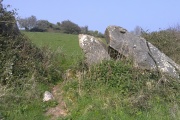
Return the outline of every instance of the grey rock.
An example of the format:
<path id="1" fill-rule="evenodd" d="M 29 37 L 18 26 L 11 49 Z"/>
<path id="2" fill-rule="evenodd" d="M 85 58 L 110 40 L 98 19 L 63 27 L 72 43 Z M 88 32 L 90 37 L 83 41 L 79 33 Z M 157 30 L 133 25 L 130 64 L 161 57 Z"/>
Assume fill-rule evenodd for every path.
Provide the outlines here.
<path id="1" fill-rule="evenodd" d="M 80 34 L 79 37 L 79 45 L 83 51 L 85 55 L 85 61 L 88 66 L 89 66 L 103 62 L 101 61 L 103 60 L 109 60 L 110 58 L 109 54 L 108 53 L 106 45 L 100 40 L 92 36 L 88 35 Z"/>
<path id="2" fill-rule="evenodd" d="M 179 70 L 180 72 L 180 66 L 177 64 L 171 59 L 163 53 L 157 48 L 143 38 L 139 36 L 137 36 L 129 32 L 123 28 L 118 26 L 108 26 L 105 32 L 106 38 L 106 40 L 109 46 L 109 52 L 110 56 L 115 56 L 116 56 L 117 59 L 117 53 L 118 53 L 119 56 L 122 56 L 133 60 L 134 66 L 142 69 L 151 70 L 156 70 L 162 73 L 168 74 L 173 77 L 178 78 L 180 77 Z M 113 52 L 117 52 L 116 54 L 116 55 L 113 54 Z"/>
<path id="3" fill-rule="evenodd" d="M 45 91 L 43 99 L 43 102 L 49 101 L 55 98 L 53 96 L 49 91 Z"/>

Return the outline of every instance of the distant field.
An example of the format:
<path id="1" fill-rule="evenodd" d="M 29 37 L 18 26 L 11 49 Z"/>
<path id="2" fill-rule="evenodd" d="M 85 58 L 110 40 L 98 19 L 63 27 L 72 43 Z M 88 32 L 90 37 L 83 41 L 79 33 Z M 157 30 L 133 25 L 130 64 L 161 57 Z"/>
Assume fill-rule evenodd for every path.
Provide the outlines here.
<path id="1" fill-rule="evenodd" d="M 67 58 L 66 61 L 65 65 L 67 65 L 67 68 L 72 65 L 76 63 L 78 59 L 82 56 L 81 48 L 79 47 L 78 36 L 78 35 L 67 34 L 59 33 L 40 32 L 39 32 L 22 32 L 35 44 L 39 47 L 47 46 L 48 47 L 54 51 L 59 50 L 61 50 L 66 57 Z"/>
<path id="2" fill-rule="evenodd" d="M 70 54 L 76 54 L 81 52 L 81 50 L 79 46 L 78 39 L 78 35 L 65 34 L 61 33 L 57 33 L 41 32 L 22 32 L 30 38 L 30 40 L 38 46 L 40 47 L 45 46 L 47 46 L 54 50 L 58 50 L 56 49 L 61 48 L 65 53 Z"/>

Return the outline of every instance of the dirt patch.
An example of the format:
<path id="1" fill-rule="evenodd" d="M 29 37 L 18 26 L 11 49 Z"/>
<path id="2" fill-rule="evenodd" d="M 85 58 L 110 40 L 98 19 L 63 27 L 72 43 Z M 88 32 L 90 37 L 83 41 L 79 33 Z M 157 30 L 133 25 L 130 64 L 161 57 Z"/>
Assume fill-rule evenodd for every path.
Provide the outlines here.
<path id="1" fill-rule="evenodd" d="M 61 90 L 61 86 L 59 85 L 57 85 L 53 87 L 52 92 L 52 93 L 54 97 L 56 101 L 57 99 L 58 105 L 57 106 L 49 109 L 46 113 L 46 115 L 51 116 L 51 120 L 55 120 L 59 117 L 63 117 L 67 116 L 68 112 L 65 102 L 64 103 L 62 95 L 63 91 Z"/>

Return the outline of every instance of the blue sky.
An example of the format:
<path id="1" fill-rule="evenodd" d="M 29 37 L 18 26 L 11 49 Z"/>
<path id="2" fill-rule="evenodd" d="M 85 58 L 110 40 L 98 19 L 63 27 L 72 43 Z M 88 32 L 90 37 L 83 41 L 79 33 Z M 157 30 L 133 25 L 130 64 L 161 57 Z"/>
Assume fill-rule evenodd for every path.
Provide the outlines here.
<path id="1" fill-rule="evenodd" d="M 158 28 L 165 29 L 169 27 L 169 26 L 173 26 L 179 23 L 180 25 L 180 0 L 88 0 L 48 0 L 4 0 L 2 4 L 6 5 L 10 4 L 14 8 L 18 9 L 18 15 L 23 18 L 25 17 L 29 17 L 32 15 L 36 16 L 38 20 L 47 20 L 52 23 L 56 23 L 65 20 L 70 20 L 80 26 L 88 25 L 90 30 L 97 30 L 103 33 L 108 25 L 117 25 L 125 28 L 130 31 L 134 29 L 136 26 L 140 26 L 145 30 L 149 29 L 151 31 L 155 31 L 160 29 Z"/>

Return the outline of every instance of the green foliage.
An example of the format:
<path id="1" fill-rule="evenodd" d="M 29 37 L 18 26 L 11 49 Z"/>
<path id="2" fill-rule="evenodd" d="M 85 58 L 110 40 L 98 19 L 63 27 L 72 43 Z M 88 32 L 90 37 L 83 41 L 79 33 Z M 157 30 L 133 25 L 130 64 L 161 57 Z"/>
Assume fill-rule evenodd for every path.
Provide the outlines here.
<path id="1" fill-rule="evenodd" d="M 69 20 L 65 20 L 61 22 L 61 28 L 64 33 L 71 34 L 79 34 L 81 31 L 80 27 L 76 24 L 72 22 Z"/>
<path id="2" fill-rule="evenodd" d="M 18 84 L 17 81 L 18 81 L 25 78 L 30 76 L 34 73 L 37 78 L 37 81 L 42 82 L 47 82 L 59 80 L 61 75 L 58 66 L 52 65 L 53 59 L 51 62 L 51 58 L 53 58 L 53 57 L 52 53 L 47 51 L 46 49 L 42 50 L 39 49 L 30 43 L 25 36 L 21 35 L 19 35 L 14 38 L 10 36 L 8 37 L 2 37 L 1 42 L 0 40 L 1 46 L 1 50 L 0 54 L 1 58 L 0 57 L 1 65 L 0 63 L 1 68 L 2 68 L 0 72 L 1 74 L 0 76 L 1 84 L 8 85 Z M 46 54 L 43 53 L 47 52 L 46 53 Z M 53 75 L 50 74 L 54 73 L 53 74 Z"/>
<path id="3" fill-rule="evenodd" d="M 20 32 L 17 30 L 17 28 L 16 21 L 13 15 L 15 14 L 15 11 L 7 11 L 7 9 L 2 7 L 1 9 L 0 7 L 0 12 L 1 10 L 0 15 L 0 32 L 1 36 L 4 35 L 2 36 L 14 35 Z"/>
<path id="4" fill-rule="evenodd" d="M 98 30 L 94 31 L 90 30 L 86 33 L 89 35 L 96 36 L 94 37 L 104 38 L 104 34 L 101 34 L 103 33 L 96 31 Z"/>
<path id="5" fill-rule="evenodd" d="M 49 22 L 50 21 L 44 20 L 39 20 L 35 23 L 37 24 L 32 28 L 31 27 L 30 32 L 60 32 L 61 28 L 60 30 L 60 26 L 54 24 Z"/>
<path id="6" fill-rule="evenodd" d="M 131 79 L 132 79 L 131 73 L 130 66 L 125 64 L 121 62 L 116 62 L 112 60 L 113 61 L 103 62 L 104 63 L 97 66 L 92 66 L 94 67 L 90 68 L 90 72 L 88 76 L 86 77 L 90 79 L 90 81 L 96 82 L 95 83 L 94 85 L 93 83 L 93 87 L 94 86 L 98 85 L 98 86 L 98 88 L 102 84 L 107 85 L 107 87 L 112 88 L 119 88 L 121 90 L 128 90 L 130 89 L 128 85 L 130 84 L 129 81 Z M 92 84 L 88 84 L 87 87 L 89 86 L 90 87 L 92 86 Z M 120 91 L 123 93 L 124 93 L 124 91 Z"/>
<path id="7" fill-rule="evenodd" d="M 2 113 L 4 117 L 4 119 L 15 120 L 21 120 L 25 119 L 30 120 L 48 120 L 47 117 L 42 114 L 47 107 L 44 107 L 43 103 L 40 101 L 36 100 L 32 101 L 28 100 L 22 100 L 27 102 L 22 102 L 21 100 L 20 105 L 18 101 L 18 103 L 15 103 L 15 101 L 13 106 L 7 106 L 11 108 L 3 108 L 3 112 Z M 12 99 L 11 97 L 8 101 L 8 103 L 12 105 L 13 100 L 10 99 Z M 6 102 L 5 104 L 7 104 Z"/>
<path id="8" fill-rule="evenodd" d="M 48 31 L 46 29 L 37 27 L 32 27 L 34 28 L 30 29 L 30 32 L 43 32 Z"/>
<path id="9" fill-rule="evenodd" d="M 125 96 L 129 94 L 134 94 L 138 92 L 145 86 L 147 81 L 157 81 L 158 79 L 158 75 L 155 73 L 147 71 L 140 70 L 133 68 L 131 62 L 120 61 L 116 61 L 112 60 L 110 61 L 106 61 L 101 64 L 92 67 L 85 77 L 86 81 L 84 82 L 86 87 L 85 88 L 97 87 L 98 88 L 102 86 L 104 86 L 108 88 L 109 89 L 116 89 L 119 95 L 120 94 L 125 95 Z"/>
<path id="10" fill-rule="evenodd" d="M 88 34 L 88 30 L 89 32 L 88 27 L 89 26 L 83 26 L 85 27 L 81 27 L 81 33 L 84 34 Z"/>
<path id="11" fill-rule="evenodd" d="M 64 96 L 69 109 L 71 114 L 66 119 L 121 119 L 125 120 L 128 119 L 132 120 L 137 119 L 168 119 L 172 118 L 172 114 L 175 114 L 173 119 L 178 118 L 179 110 L 175 112 L 170 109 L 174 106 L 180 106 L 179 99 L 179 87 L 180 83 L 176 80 L 171 78 L 167 78 L 170 82 L 162 82 L 159 76 L 154 72 L 146 71 L 135 69 L 132 67 L 131 63 L 122 61 L 116 61 L 112 60 L 110 61 L 105 61 L 101 64 L 91 67 L 88 71 L 83 71 L 81 79 L 77 79 L 65 81 L 64 91 Z M 158 116 L 154 115 L 158 112 Z"/>
<path id="12" fill-rule="evenodd" d="M 53 52 L 57 52 L 57 58 L 59 55 L 60 61 L 59 59 L 60 64 L 63 68 L 67 69 L 71 66 L 77 63 L 78 59 L 81 58 L 82 58 L 82 54 L 81 49 L 79 46 L 78 40 L 78 36 L 76 35 L 67 34 L 59 33 L 52 33 L 46 32 L 42 33 L 34 32 L 22 32 L 30 38 L 30 40 L 40 48 L 43 48 L 43 46 L 48 46 L 52 51 Z"/>
<path id="13" fill-rule="evenodd" d="M 9 12 L 5 9 L 2 9 L 2 15 L 0 18 L 0 65 L 0 118 L 3 119 L 45 119 L 44 113 L 41 100 L 42 96 L 42 93 L 46 90 L 53 84 L 60 80 L 62 76 L 62 69 L 59 63 L 60 56 L 56 57 L 57 55 L 51 51 L 46 48 L 40 49 L 30 42 L 28 38 L 19 32 L 17 28 L 16 22 L 13 16 L 14 14 L 13 12 Z"/>
<path id="14" fill-rule="evenodd" d="M 48 28 L 50 28 L 50 23 L 46 20 L 38 20 L 34 29 L 31 29 L 31 30 L 33 33 L 35 28 L 41 30 L 42 32 L 47 31 Z M 34 31 L 37 32 L 39 31 Z"/>
<path id="15" fill-rule="evenodd" d="M 31 16 L 27 18 L 20 18 L 19 17 L 18 22 L 21 28 L 26 28 L 24 29 L 28 31 L 36 26 L 37 21 L 36 17 L 32 15 L 33 16 Z"/>

